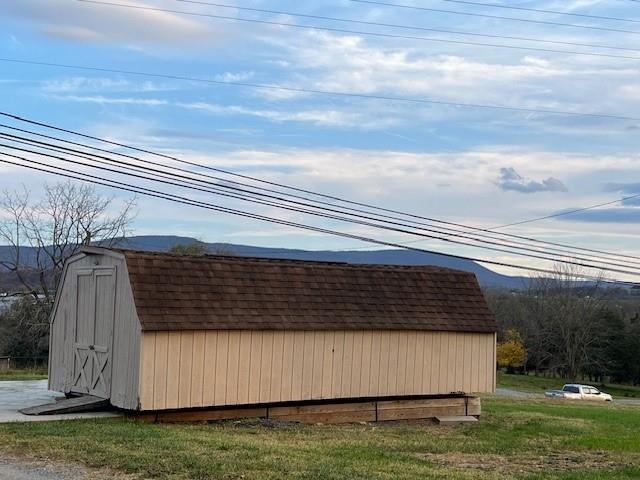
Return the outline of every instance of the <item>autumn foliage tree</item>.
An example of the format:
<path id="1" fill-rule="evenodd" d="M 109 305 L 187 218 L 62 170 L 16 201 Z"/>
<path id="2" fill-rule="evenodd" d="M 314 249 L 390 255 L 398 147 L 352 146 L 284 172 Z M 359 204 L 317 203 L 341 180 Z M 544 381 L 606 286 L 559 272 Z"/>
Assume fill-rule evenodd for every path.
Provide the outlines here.
<path id="1" fill-rule="evenodd" d="M 526 358 L 526 350 L 520 335 L 518 331 L 514 329 L 508 329 L 506 332 L 506 340 L 497 345 L 496 355 L 498 366 L 506 369 L 511 372 L 524 366 Z"/>

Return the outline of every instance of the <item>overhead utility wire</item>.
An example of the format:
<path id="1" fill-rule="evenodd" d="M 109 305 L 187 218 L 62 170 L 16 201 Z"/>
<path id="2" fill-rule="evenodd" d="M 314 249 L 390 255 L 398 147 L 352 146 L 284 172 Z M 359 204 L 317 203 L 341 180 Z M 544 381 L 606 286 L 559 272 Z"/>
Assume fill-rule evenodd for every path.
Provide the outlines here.
<path id="1" fill-rule="evenodd" d="M 442 1 L 452 3 L 478 6 L 494 8 L 515 10 L 558 15 L 580 17 L 585 18 L 596 19 L 625 22 L 640 23 L 640 20 L 617 17 L 605 16 L 572 12 L 565 12 L 554 10 L 538 9 L 519 6 L 495 4 L 462 0 L 440 0 Z M 176 0 L 179 1 L 187 1 L 185 0 Z M 638 0 L 630 0 L 634 2 Z"/>
<path id="2" fill-rule="evenodd" d="M 496 19 L 529 23 L 556 26 L 607 31 L 632 34 L 640 34 L 640 32 L 636 31 L 603 27 L 575 24 L 519 18 L 469 12 L 456 11 L 439 9 L 403 4 L 370 0 L 350 0 L 350 1 L 359 3 L 416 10 L 460 15 Z"/>
<path id="3" fill-rule="evenodd" d="M 174 180 L 185 182 L 187 187 L 202 191 L 208 191 L 214 194 L 270 206 L 278 208 L 283 208 L 311 215 L 318 215 L 317 211 L 312 211 L 298 208 L 300 206 L 318 209 L 322 212 L 320 216 L 342 221 L 353 222 L 351 218 L 335 216 L 335 213 L 377 222 L 382 221 L 395 227 L 415 228 L 421 231 L 426 231 L 431 233 L 444 234 L 452 237 L 466 239 L 478 243 L 503 247 L 539 254 L 548 254 L 550 253 L 536 249 L 511 245 L 501 242 L 482 240 L 459 232 L 450 233 L 405 223 L 407 221 L 391 221 L 368 215 L 356 214 L 335 208 L 319 207 L 315 205 L 296 201 L 272 195 L 258 194 L 239 189 L 240 193 L 230 194 L 220 189 L 218 184 L 207 181 L 163 171 L 156 168 L 141 167 L 107 157 L 92 154 L 88 155 L 84 152 L 79 152 L 74 150 L 47 144 L 46 146 L 36 145 L 36 147 L 60 153 L 68 154 L 91 161 L 100 165 L 105 163 L 95 158 L 106 160 L 110 164 L 114 163 L 120 167 L 138 172 L 145 173 L 153 172 L 165 179 Z M 23 152 L 35 154 L 81 165 L 81 163 L 31 150 L 0 144 L 0 147 L 11 148 Z M 496 251 L 541 259 L 562 262 L 567 261 L 557 258 L 552 258 L 515 251 L 508 251 L 501 248 Z M 450 239 L 432 235 L 425 235 L 414 232 L 394 228 L 394 230 L 403 233 L 422 236 L 443 241 L 450 241 Z M 629 264 L 622 264 L 606 259 L 607 265 L 629 268 Z M 377 228 L 390 229 L 384 225 L 362 222 L 361 224 Z M 457 242 L 464 245 L 492 250 L 496 248 L 479 245 L 473 245 L 463 242 Z M 592 262 L 595 260 L 574 255 L 572 259 L 588 262 Z M 597 265 L 578 264 L 585 267 L 605 269 L 610 268 Z M 296 206 L 291 208 L 276 202 L 286 202 Z M 105 169 L 114 173 L 129 174 L 128 172 Z M 29 143 L 24 141 L 8 139 L 18 143 Z M 331 216 L 324 215 L 324 211 L 331 211 Z M 142 178 L 156 181 L 156 179 L 142 176 Z M 202 184 L 206 185 L 209 190 L 202 189 Z M 85 165 L 94 168 L 104 168 L 91 165 Z M 267 202 L 263 201 L 262 197 L 269 198 Z M 617 273 L 632 273 L 625 270 Z M 558 258 L 558 254 L 549 254 Z M 604 263 L 602 259 L 595 262 Z M 146 161 L 157 167 L 158 165 Z M 193 180 L 200 182 L 195 184 Z M 175 187 L 176 183 L 171 182 Z"/>
<path id="4" fill-rule="evenodd" d="M 244 200 L 250 200 L 264 197 L 269 199 L 346 215 L 373 220 L 410 228 L 415 228 L 432 233 L 448 235 L 469 240 L 478 243 L 497 245 L 524 251 L 549 254 L 555 256 L 561 255 L 549 252 L 560 252 L 564 257 L 570 256 L 576 260 L 591 262 L 605 262 L 609 265 L 624 267 L 629 267 L 629 261 L 625 264 L 616 263 L 617 259 L 611 258 L 615 253 L 607 257 L 589 254 L 585 256 L 578 256 L 575 251 L 562 250 L 546 247 L 532 248 L 532 244 L 498 237 L 496 234 L 490 235 L 479 233 L 464 232 L 460 230 L 415 221 L 411 224 L 406 224 L 408 220 L 395 216 L 391 216 L 349 207 L 338 207 L 334 204 L 315 200 L 305 197 L 248 185 L 237 182 L 230 182 L 245 188 L 240 188 L 212 182 L 208 179 L 225 182 L 229 180 L 176 167 L 170 167 L 137 157 L 123 154 L 115 153 L 117 155 L 132 159 L 153 167 L 142 167 L 108 157 L 15 135 L 0 132 L 0 137 L 12 142 L 74 156 L 95 162 L 100 159 L 119 166 L 123 165 L 127 168 L 132 168 L 143 173 L 151 171 L 170 179 L 175 177 L 192 185 L 198 185 L 202 184 L 211 185 L 212 193 L 233 191 L 236 195 L 232 197 Z M 33 135 L 46 137 L 60 142 L 71 143 L 87 148 L 104 152 L 114 155 L 110 151 L 32 132 L 28 132 Z M 155 167 L 162 167 L 193 175 L 205 177 L 207 180 L 159 170 Z M 273 195 L 247 190 L 246 188 L 256 188 L 278 194 Z M 302 202 L 279 196 L 284 195 L 299 199 L 306 200 Z M 492 241 L 485 240 L 476 237 L 488 238 Z M 485 248 L 478 244 L 477 248 Z M 192 180 L 201 182 L 196 184 Z M 238 192 L 243 197 L 237 196 Z M 321 205 L 329 205 L 331 208 Z"/>
<path id="5" fill-rule="evenodd" d="M 216 182 L 216 186 L 227 189 L 247 192 L 246 188 L 284 195 L 309 202 L 336 207 L 335 203 L 331 203 L 268 188 L 250 185 L 220 177 L 175 167 L 168 167 L 174 170 L 205 177 L 209 179 L 232 184 L 231 186 Z M 523 245 L 531 247 L 531 243 L 542 245 L 545 250 L 558 252 L 564 255 L 576 256 L 576 250 L 585 250 L 578 247 L 566 246 L 574 250 L 559 249 L 548 246 L 554 243 L 500 232 L 492 232 L 491 234 L 483 233 L 472 233 L 476 236 L 488 238 L 502 242 L 507 241 L 513 244 Z M 112 155 L 116 155 L 155 166 L 160 164 L 134 156 L 72 141 L 35 132 L 4 124 L 0 124 L 1 127 L 56 141 L 106 153 Z M 476 232 L 482 229 L 461 224 L 412 215 L 404 212 L 395 212 L 406 217 L 424 219 L 433 223 L 413 222 L 417 225 L 438 228 L 437 233 L 445 233 L 449 232 L 462 233 Z M 54 145 L 24 137 L 0 132 L 1 136 L 13 141 L 21 141 L 30 142 L 42 148 L 48 148 L 42 145 Z M 391 216 L 351 207 L 340 206 L 341 208 L 369 215 L 373 214 L 383 218 L 404 221 L 408 220 L 395 216 Z M 621 255 L 607 252 L 603 252 L 605 256 L 588 253 L 587 256 L 592 257 L 598 260 L 617 261 Z M 57 146 L 57 151 L 64 150 L 66 154 L 70 151 L 74 153 L 87 153 L 65 147 Z M 455 226 L 455 228 L 432 225 L 435 223 Z M 375 206 L 366 206 L 379 211 L 386 210 Z M 206 167 L 184 161 L 179 162 L 200 167 Z M 341 199 L 342 203 L 354 204 L 355 202 Z M 248 193 L 261 195 L 260 192 L 251 191 Z M 527 242 L 510 239 L 515 238 L 527 240 Z M 314 192 L 313 196 L 324 196 Z M 533 251 L 539 251 L 543 247 L 539 247 Z M 222 171 L 229 174 L 233 172 Z M 243 187 L 239 189 L 236 185 Z M 284 186 L 288 189 L 292 187 Z M 631 263 L 639 263 L 632 261 Z"/>
<path id="6" fill-rule="evenodd" d="M 539 221 L 572 214 L 585 211 L 592 210 L 597 208 L 614 204 L 624 201 L 640 197 L 640 192 L 639 194 L 635 194 L 611 201 L 609 201 L 593 205 L 560 212 L 543 216 L 528 219 L 492 227 L 489 230 L 499 229 Z"/>
<path id="7" fill-rule="evenodd" d="M 339 202 L 422 220 L 483 232 L 544 244 L 568 248 L 588 252 L 640 260 L 640 257 L 621 254 L 613 254 L 609 252 L 581 247 L 576 247 L 560 243 L 543 241 L 527 237 L 500 232 L 494 232 L 489 229 L 469 226 L 453 222 L 449 222 L 432 218 L 385 208 L 312 191 L 233 172 L 215 167 L 200 164 L 181 159 L 177 157 L 93 136 L 74 131 L 0 111 L 0 115 L 22 122 L 43 127 L 49 129 L 100 142 L 134 151 L 168 159 L 182 164 L 204 169 L 247 180 L 293 191 L 320 197 Z M 139 158 L 130 155 L 104 150 L 93 146 L 88 148 L 119 155 L 128 158 L 135 159 Z M 79 146 L 84 146 L 74 141 L 56 139 L 62 141 Z M 31 132 L 14 127 L 2 126 L 25 132 Z M 269 191 L 274 191 L 253 185 L 251 188 L 263 189 Z M 224 181 L 240 185 L 245 184 L 228 180 Z M 53 139 L 57 137 L 51 137 L 41 134 L 35 134 Z M 309 200 L 305 197 L 297 197 Z"/>
<path id="8" fill-rule="evenodd" d="M 0 62 L 42 66 L 98 72 L 114 73 L 126 75 L 205 83 L 219 85 L 304 93 L 349 98 L 368 99 L 418 104 L 447 106 L 489 110 L 495 110 L 528 113 L 590 118 L 597 118 L 630 121 L 640 121 L 640 117 L 603 113 L 574 112 L 565 110 L 541 109 L 500 105 L 454 102 L 440 100 L 384 95 L 368 94 L 348 92 L 323 90 L 246 82 L 227 81 L 167 74 L 145 72 L 78 65 L 0 57 Z"/>
<path id="9" fill-rule="evenodd" d="M 335 220 L 411 235 L 467 246 L 483 248 L 488 250 L 525 256 L 531 258 L 570 264 L 577 266 L 633 275 L 640 275 L 640 271 L 635 272 L 610 268 L 599 265 L 588 264 L 537 255 L 520 253 L 502 248 L 484 246 L 480 247 L 448 238 L 425 234 L 407 230 L 403 228 L 387 226 L 326 213 L 299 208 L 229 193 L 222 193 L 214 188 L 204 188 L 189 181 L 182 183 L 161 172 L 163 179 L 159 179 L 146 175 L 105 167 L 90 165 L 63 157 L 11 146 L 0 143 L 0 148 L 8 148 L 24 153 L 34 154 L 80 166 L 90 167 L 103 171 L 130 176 L 135 178 L 154 181 L 163 184 L 188 188 L 199 191 L 247 201 L 258 204 L 315 216 Z M 414 226 L 393 222 L 386 222 L 404 227 L 415 228 Z M 100 164 L 99 160 L 91 159 L 89 160 Z M 133 171 L 144 172 L 144 168 Z M 363 216 L 355 216 L 362 218 L 368 218 Z"/>
<path id="10" fill-rule="evenodd" d="M 536 38 L 471 32 L 407 25 L 340 18 L 318 15 L 304 14 L 285 11 L 255 8 L 193 0 L 174 0 L 178 2 L 247 11 L 313 19 L 373 26 L 403 29 L 408 30 L 433 32 L 489 38 L 535 42 L 550 44 L 577 46 L 591 48 L 599 48 L 625 51 L 640 52 L 638 49 L 628 48 L 616 46 L 554 40 Z"/>
<path id="11" fill-rule="evenodd" d="M 367 237 L 279 219 L 199 201 L 142 187 L 84 173 L 79 174 L 78 172 L 60 167 L 48 165 L 19 156 L 0 152 L 0 154 L 30 163 L 26 165 L 10 160 L 0 159 L 1 162 L 21 167 L 83 181 L 87 181 L 97 184 L 110 187 L 185 204 L 245 217 L 293 227 L 362 241 L 392 247 L 444 256 L 494 265 L 513 268 L 540 273 L 556 274 L 556 271 L 534 267 L 529 267 L 502 262 L 434 251 L 413 247 L 409 247 L 399 244 Z M 639 283 L 608 279 L 593 275 L 579 274 L 575 277 L 606 283 L 635 286 Z M 33 162 L 49 169 L 34 167 Z"/>
<path id="12" fill-rule="evenodd" d="M 97 0 L 75 0 L 79 2 L 103 6 L 125 8 L 139 10 L 160 12 L 184 15 L 262 24 L 289 27 L 299 29 L 307 29 L 332 32 L 388 38 L 414 40 L 442 43 L 497 48 L 503 48 L 513 50 L 519 50 L 585 56 L 613 58 L 629 60 L 640 60 L 640 57 L 603 53 L 563 50 L 559 50 L 537 47 L 515 46 L 516 45 L 473 42 L 458 40 L 428 37 L 424 37 L 376 32 L 352 30 L 338 28 L 299 24 L 266 20 L 253 19 L 184 11 L 137 5 L 126 4 Z M 628 32 L 639 34 L 640 32 Z"/>

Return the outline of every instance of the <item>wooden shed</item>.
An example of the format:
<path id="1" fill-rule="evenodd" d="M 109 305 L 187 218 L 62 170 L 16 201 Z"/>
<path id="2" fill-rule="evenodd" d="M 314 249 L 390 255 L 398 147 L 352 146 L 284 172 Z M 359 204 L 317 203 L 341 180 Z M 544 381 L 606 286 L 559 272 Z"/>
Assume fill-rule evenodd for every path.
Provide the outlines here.
<path id="1" fill-rule="evenodd" d="M 496 324 L 473 274 L 436 267 L 365 265 L 221 256 L 186 257 L 169 254 L 85 247 L 66 264 L 51 319 L 49 389 L 72 394 L 87 394 L 109 399 L 112 405 L 128 410 L 167 412 L 189 409 L 272 408 L 297 408 L 302 405 L 344 402 L 369 402 L 451 398 L 451 394 L 491 392 L 495 389 Z"/>

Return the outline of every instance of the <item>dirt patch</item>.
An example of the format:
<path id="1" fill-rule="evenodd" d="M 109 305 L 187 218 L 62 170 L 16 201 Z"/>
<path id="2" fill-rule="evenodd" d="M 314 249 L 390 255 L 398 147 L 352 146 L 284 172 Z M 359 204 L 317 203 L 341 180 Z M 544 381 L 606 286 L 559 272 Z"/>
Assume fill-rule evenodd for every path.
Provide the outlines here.
<path id="1" fill-rule="evenodd" d="M 578 469 L 582 471 L 587 470 L 604 470 L 622 467 L 628 464 L 628 460 L 616 459 L 606 452 L 594 451 L 587 452 L 574 452 L 552 453 L 535 456 L 506 456 L 486 454 L 467 454 L 457 453 L 435 454 L 428 453 L 417 455 L 422 459 L 444 467 L 494 472 L 506 474 L 548 472 L 552 471 L 560 472 Z"/>

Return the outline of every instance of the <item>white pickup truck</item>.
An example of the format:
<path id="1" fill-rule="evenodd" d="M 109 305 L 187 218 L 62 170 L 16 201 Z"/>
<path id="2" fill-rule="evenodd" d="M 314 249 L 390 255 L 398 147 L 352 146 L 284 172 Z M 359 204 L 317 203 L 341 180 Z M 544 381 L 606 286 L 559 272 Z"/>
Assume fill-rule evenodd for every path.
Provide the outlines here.
<path id="1" fill-rule="evenodd" d="M 551 390 L 545 392 L 545 396 L 551 398 L 560 398 L 574 400 L 612 401 L 613 400 L 611 395 L 600 391 L 596 388 L 592 386 L 579 384 L 565 384 L 561 390 Z"/>

